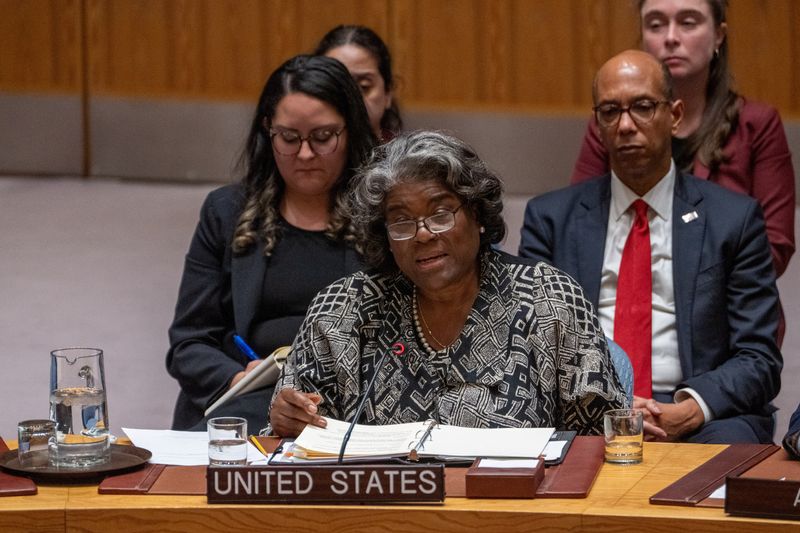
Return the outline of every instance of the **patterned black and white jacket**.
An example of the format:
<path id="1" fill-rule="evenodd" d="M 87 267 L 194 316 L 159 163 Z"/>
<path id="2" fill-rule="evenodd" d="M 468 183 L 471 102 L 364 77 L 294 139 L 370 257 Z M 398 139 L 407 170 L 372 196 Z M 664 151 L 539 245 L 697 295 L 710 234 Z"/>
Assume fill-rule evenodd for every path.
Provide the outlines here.
<path id="1" fill-rule="evenodd" d="M 372 425 L 411 422 L 433 419 L 445 424 L 469 427 L 552 427 L 577 430 L 581 434 L 602 434 L 603 412 L 624 406 L 625 398 L 613 368 L 603 333 L 590 303 L 579 285 L 568 275 L 544 263 L 539 264 L 491 249 L 482 254 L 480 290 L 458 340 L 432 357 L 423 347 L 414 327 L 412 303 L 413 285 L 404 275 L 359 272 L 331 284 L 316 296 L 296 337 L 291 354 L 276 387 L 276 392 L 285 387 L 321 394 L 320 415 L 350 421 L 381 355 L 399 341 L 407 348 L 401 356 L 389 355 L 382 368 L 360 421 Z"/>

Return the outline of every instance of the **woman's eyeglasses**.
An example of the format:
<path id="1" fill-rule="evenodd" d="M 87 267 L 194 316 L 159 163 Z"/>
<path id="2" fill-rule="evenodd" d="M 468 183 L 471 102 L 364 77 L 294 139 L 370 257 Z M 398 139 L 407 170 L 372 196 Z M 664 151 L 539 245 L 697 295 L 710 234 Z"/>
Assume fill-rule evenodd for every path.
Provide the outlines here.
<path id="1" fill-rule="evenodd" d="M 670 102 L 666 100 L 657 101 L 648 99 L 642 99 L 634 102 L 628 106 L 622 106 L 612 103 L 601 104 L 593 108 L 599 124 L 605 127 L 613 127 L 618 123 L 623 112 L 627 112 L 632 119 L 638 124 L 645 124 L 649 122 L 654 118 L 658 105 L 663 104 L 669 104 Z"/>
<path id="2" fill-rule="evenodd" d="M 307 142 L 311 150 L 318 155 L 326 155 L 335 152 L 338 146 L 339 138 L 345 128 L 344 126 L 337 130 L 329 128 L 323 128 L 312 131 L 308 136 L 301 136 L 297 131 L 293 130 L 278 128 L 269 128 L 269 133 L 272 145 L 275 151 L 279 154 L 287 156 L 295 155 L 299 153 L 303 142 Z"/>
<path id="3" fill-rule="evenodd" d="M 442 211 L 421 220 L 409 220 L 392 223 L 386 225 L 388 235 L 392 240 L 399 241 L 411 239 L 415 237 L 420 226 L 424 226 L 431 234 L 437 234 L 445 232 L 451 229 L 455 226 L 455 215 L 463 206 L 463 204 L 452 211 Z"/>

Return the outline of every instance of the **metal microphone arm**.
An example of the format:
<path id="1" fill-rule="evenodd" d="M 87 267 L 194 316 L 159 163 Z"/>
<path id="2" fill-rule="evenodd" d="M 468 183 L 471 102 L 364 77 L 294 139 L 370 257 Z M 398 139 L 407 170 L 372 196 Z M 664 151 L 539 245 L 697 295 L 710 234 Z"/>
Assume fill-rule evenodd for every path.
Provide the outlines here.
<path id="1" fill-rule="evenodd" d="M 391 350 L 384 351 L 375 368 L 375 372 L 368 385 L 353 417 L 347 431 L 344 435 L 338 458 L 338 464 L 342 464 L 346 447 L 350 439 L 351 434 L 363 411 L 379 374 L 389 353 L 400 355 L 405 352 L 405 345 L 399 342 L 392 344 Z"/>

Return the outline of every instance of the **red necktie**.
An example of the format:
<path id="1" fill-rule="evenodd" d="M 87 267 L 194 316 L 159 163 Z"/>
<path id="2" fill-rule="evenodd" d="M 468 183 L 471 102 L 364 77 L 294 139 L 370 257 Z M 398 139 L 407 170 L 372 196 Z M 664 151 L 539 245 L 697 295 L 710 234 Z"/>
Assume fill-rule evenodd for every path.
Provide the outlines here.
<path id="1" fill-rule="evenodd" d="M 652 398 L 651 352 L 652 330 L 652 283 L 649 226 L 647 214 L 648 206 L 643 200 L 639 199 L 632 204 L 635 214 L 634 222 L 625 244 L 620 265 L 617 286 L 614 325 L 614 339 L 628 355 L 632 363 L 634 375 L 634 395 L 646 398 Z"/>

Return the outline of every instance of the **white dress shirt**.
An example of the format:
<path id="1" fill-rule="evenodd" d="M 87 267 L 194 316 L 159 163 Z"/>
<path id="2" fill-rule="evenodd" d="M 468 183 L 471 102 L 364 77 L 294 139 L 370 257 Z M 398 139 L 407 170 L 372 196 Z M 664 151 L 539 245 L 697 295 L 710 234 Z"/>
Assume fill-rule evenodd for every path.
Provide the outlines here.
<path id="1" fill-rule="evenodd" d="M 652 384 L 654 392 L 671 392 L 683 379 L 679 356 L 673 281 L 672 254 L 672 212 L 676 167 L 672 163 L 668 172 L 654 187 L 641 197 L 649 206 L 648 212 L 651 252 L 652 294 Z M 611 195 L 598 309 L 599 319 L 606 335 L 613 339 L 617 283 L 620 264 L 624 247 L 634 220 L 634 212 L 630 208 L 632 203 L 640 197 L 630 189 L 612 172 L 611 181 Z M 696 391 L 686 388 L 676 392 L 674 398 L 676 402 L 686 398 L 687 394 L 695 398 L 703 411 L 706 421 L 711 420 L 712 416 L 709 408 Z"/>

